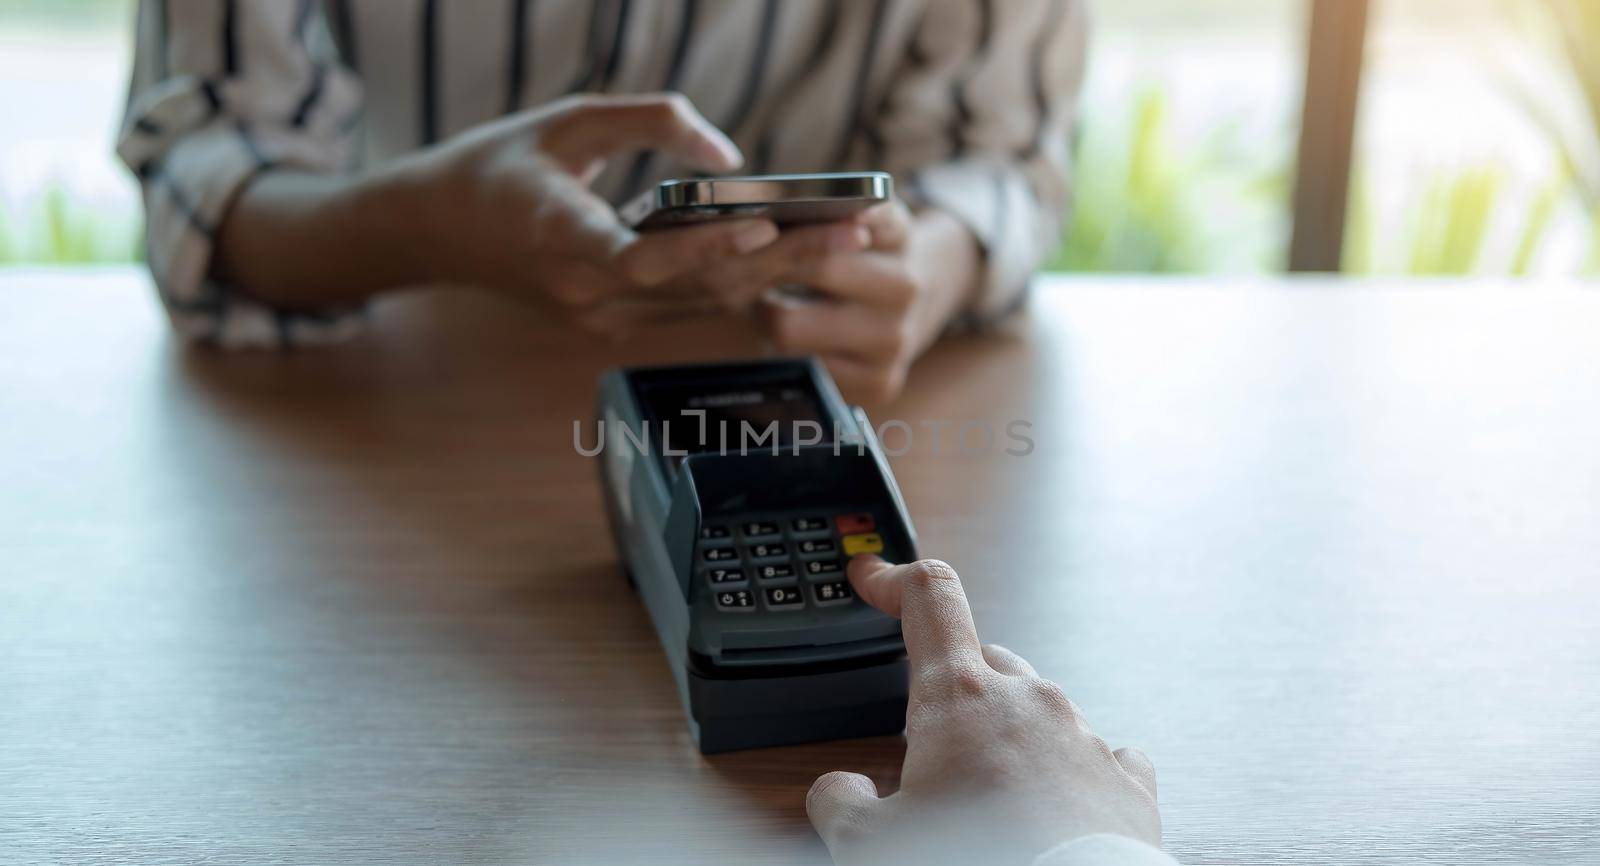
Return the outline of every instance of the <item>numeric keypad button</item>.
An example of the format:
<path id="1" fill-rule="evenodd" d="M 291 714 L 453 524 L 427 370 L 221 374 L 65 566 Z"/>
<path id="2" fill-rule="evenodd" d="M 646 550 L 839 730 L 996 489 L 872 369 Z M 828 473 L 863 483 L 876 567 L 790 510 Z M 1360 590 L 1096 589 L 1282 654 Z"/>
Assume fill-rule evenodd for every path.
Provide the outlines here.
<path id="1" fill-rule="evenodd" d="M 794 532 L 814 532 L 825 531 L 830 527 L 827 518 L 817 516 L 795 517 L 790 524 Z"/>
<path id="2" fill-rule="evenodd" d="M 755 571 L 760 579 L 766 581 L 782 580 L 794 578 L 796 571 L 792 565 L 785 562 L 758 566 Z"/>
<path id="3" fill-rule="evenodd" d="M 704 540 L 709 540 L 726 539 L 730 537 L 730 531 L 727 526 L 719 525 L 707 525 L 701 527 L 700 534 L 700 538 Z"/>
<path id="4" fill-rule="evenodd" d="M 853 592 L 848 582 L 843 580 L 816 584 L 812 588 L 813 600 L 820 605 L 848 603 L 853 597 Z"/>
<path id="5" fill-rule="evenodd" d="M 755 605 L 754 598 L 748 590 L 723 590 L 716 593 L 716 605 L 720 610 L 729 611 L 749 611 L 754 609 Z"/>
<path id="6" fill-rule="evenodd" d="M 764 592 L 768 608 L 790 608 L 803 607 L 804 603 L 803 596 L 799 588 L 795 586 L 768 587 Z"/>
<path id="7" fill-rule="evenodd" d="M 741 584 L 747 579 L 743 570 L 734 568 L 713 568 L 706 571 L 707 577 L 711 584 L 718 586 L 729 584 Z"/>
<path id="8" fill-rule="evenodd" d="M 738 555 L 735 549 L 731 547 L 708 547 L 702 550 L 702 559 L 708 563 L 729 563 L 738 559 Z"/>
<path id="9" fill-rule="evenodd" d="M 747 521 L 741 527 L 743 535 L 747 537 L 777 536 L 780 532 L 780 528 L 778 523 L 771 521 Z"/>
<path id="10" fill-rule="evenodd" d="M 804 565 L 805 570 L 808 575 L 818 575 L 839 573 L 843 571 L 843 563 L 837 558 L 825 559 L 808 561 Z"/>
<path id="11" fill-rule="evenodd" d="M 762 559 L 787 556 L 787 550 L 784 544 L 778 543 L 761 543 L 748 546 L 749 557 L 756 559 Z"/>
<path id="12" fill-rule="evenodd" d="M 803 555 L 833 553 L 838 549 L 832 538 L 818 538 L 799 540 L 795 542 L 797 551 Z"/>

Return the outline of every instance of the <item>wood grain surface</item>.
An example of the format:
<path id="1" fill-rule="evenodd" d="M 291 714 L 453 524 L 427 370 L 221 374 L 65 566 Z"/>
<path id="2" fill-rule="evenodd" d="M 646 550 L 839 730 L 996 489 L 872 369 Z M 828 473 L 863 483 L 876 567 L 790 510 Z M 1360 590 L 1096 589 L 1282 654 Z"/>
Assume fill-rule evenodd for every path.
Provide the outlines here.
<path id="1" fill-rule="evenodd" d="M 612 346 L 557 333 L 503 302 L 464 293 L 420 294 L 381 305 L 368 336 L 338 349 L 231 355 L 182 349 L 166 330 L 143 277 L 131 272 L 0 272 L 0 859 L 20 862 L 819 863 L 827 856 L 803 817 L 803 794 L 816 774 L 850 767 L 893 787 L 903 743 L 885 738 L 701 757 L 691 745 L 661 652 L 610 548 L 591 461 L 573 452 L 572 421 L 588 418 L 596 376 L 610 364 L 680 361 L 760 352 L 736 321 L 678 327 Z M 917 446 L 894 462 L 926 550 L 962 571 L 983 637 L 1012 647 L 1065 686 L 1111 743 L 1144 746 L 1159 769 L 1168 848 L 1186 863 L 1600 862 L 1600 292 L 1568 287 L 1075 281 L 1042 284 L 1030 315 L 1004 334 L 951 339 L 920 364 L 903 399 L 870 411 L 914 425 Z M 1032 454 L 960 453 L 950 437 L 966 421 L 999 430 L 1012 419 L 1031 423 Z M 921 422 L 951 421 L 937 450 Z"/>

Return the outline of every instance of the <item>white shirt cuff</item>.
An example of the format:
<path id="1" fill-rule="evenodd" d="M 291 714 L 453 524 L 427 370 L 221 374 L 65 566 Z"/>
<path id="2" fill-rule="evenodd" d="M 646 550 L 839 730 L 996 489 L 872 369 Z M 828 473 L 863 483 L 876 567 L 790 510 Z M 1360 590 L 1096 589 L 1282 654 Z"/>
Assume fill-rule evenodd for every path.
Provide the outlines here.
<path id="1" fill-rule="evenodd" d="M 1094 834 L 1069 841 L 1043 854 L 1034 861 L 1034 866 L 1177 866 L 1176 861 L 1159 849 L 1127 837 L 1111 834 Z"/>

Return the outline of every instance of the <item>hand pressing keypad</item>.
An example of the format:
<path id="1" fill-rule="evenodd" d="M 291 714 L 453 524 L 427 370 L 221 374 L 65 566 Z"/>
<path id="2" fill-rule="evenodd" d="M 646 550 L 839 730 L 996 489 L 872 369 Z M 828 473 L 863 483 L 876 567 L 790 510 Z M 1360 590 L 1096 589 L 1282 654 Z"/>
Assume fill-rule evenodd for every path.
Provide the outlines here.
<path id="1" fill-rule="evenodd" d="M 848 557 L 861 553 L 883 553 L 884 543 L 871 513 L 851 512 L 832 516 L 810 513 L 777 517 L 731 517 L 707 520 L 700 530 L 700 574 L 712 591 L 717 609 L 730 612 L 791 611 L 813 606 L 826 607 L 851 605 L 855 597 L 843 572 Z"/>

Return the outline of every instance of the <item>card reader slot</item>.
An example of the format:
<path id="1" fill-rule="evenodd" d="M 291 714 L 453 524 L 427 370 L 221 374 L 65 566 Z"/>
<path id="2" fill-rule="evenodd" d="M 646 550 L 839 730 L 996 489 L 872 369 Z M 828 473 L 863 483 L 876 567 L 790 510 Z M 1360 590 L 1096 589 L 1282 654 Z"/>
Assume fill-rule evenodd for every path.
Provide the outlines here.
<path id="1" fill-rule="evenodd" d="M 788 666 L 813 664 L 890 653 L 897 653 L 903 651 L 903 641 L 899 635 L 895 635 L 839 644 L 815 645 L 752 649 L 724 649 L 716 660 L 716 665 L 734 667 L 784 665 Z"/>
<path id="2" fill-rule="evenodd" d="M 904 657 L 904 642 L 897 637 L 884 637 L 844 644 L 739 650 L 724 650 L 714 658 L 691 652 L 701 676 L 732 677 L 736 678 L 755 675 L 790 676 L 840 669 L 852 669 L 861 665 L 881 663 L 885 660 Z"/>
<path id="3" fill-rule="evenodd" d="M 722 652 L 821 647 L 842 653 L 861 642 L 883 638 L 898 639 L 901 632 L 899 621 L 862 608 L 855 616 L 830 616 L 825 618 L 825 628 L 801 614 L 789 614 L 789 622 L 782 625 L 773 623 L 765 618 L 747 619 L 739 625 L 722 631 L 720 645 Z M 781 616 L 775 612 L 770 616 Z"/>

